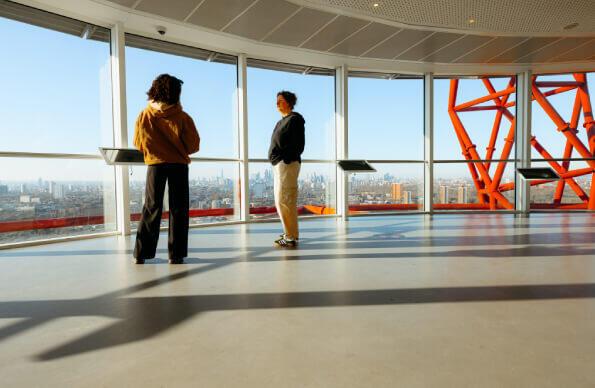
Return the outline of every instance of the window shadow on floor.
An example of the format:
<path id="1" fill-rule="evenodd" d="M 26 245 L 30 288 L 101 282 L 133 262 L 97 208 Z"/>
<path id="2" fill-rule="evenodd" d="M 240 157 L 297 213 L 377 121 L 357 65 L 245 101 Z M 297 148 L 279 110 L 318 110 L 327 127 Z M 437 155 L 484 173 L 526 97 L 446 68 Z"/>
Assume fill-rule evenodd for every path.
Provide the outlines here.
<path id="1" fill-rule="evenodd" d="M 0 340 L 55 319 L 80 316 L 101 316 L 119 319 L 116 323 L 34 356 L 37 361 L 47 361 L 149 339 L 186 321 L 204 312 L 257 309 L 319 308 L 352 306 L 403 305 L 411 304 L 547 300 L 560 299 L 595 298 L 595 283 L 577 284 L 521 285 L 476 287 L 442 287 L 432 288 L 364 290 L 246 294 L 202 295 L 151 297 L 102 297 L 78 300 L 0 302 L 0 318 L 26 318 L 0 331 Z"/>

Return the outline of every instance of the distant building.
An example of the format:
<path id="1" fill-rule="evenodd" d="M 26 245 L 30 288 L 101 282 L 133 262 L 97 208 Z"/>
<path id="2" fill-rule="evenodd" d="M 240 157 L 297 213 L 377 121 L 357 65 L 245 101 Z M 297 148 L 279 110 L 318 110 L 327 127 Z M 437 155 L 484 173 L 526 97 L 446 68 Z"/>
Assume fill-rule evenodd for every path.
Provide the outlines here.
<path id="1" fill-rule="evenodd" d="M 439 189 L 439 191 L 440 203 L 445 204 L 449 203 L 449 197 L 448 186 L 444 185 L 441 185 Z"/>
<path id="2" fill-rule="evenodd" d="M 170 210 L 169 205 L 169 188 L 167 182 L 166 184 L 163 200 L 163 211 L 168 211 Z M 144 201 L 143 202 L 144 204 Z"/>
<path id="3" fill-rule="evenodd" d="M 21 203 L 30 203 L 31 201 L 31 197 L 28 195 L 21 195 L 19 201 Z"/>
<path id="4" fill-rule="evenodd" d="M 8 192 L 8 186 L 6 185 L 0 185 L 0 195 L 5 194 L 9 193 Z"/>
<path id="5" fill-rule="evenodd" d="M 252 192 L 254 196 L 254 197 L 259 198 L 263 197 L 266 187 L 264 183 L 265 182 L 258 182 L 253 185 Z"/>
<path id="6" fill-rule="evenodd" d="M 457 191 L 457 202 L 461 204 L 467 203 L 468 201 L 468 187 L 466 186 L 460 186 Z"/>
<path id="7" fill-rule="evenodd" d="M 392 190 L 392 199 L 395 200 L 400 200 L 402 197 L 402 184 L 400 183 L 392 183 L 391 192 Z"/>
<path id="8" fill-rule="evenodd" d="M 401 203 L 404 204 L 408 204 L 412 203 L 412 192 L 410 191 L 403 191 L 402 196 Z"/>
<path id="9" fill-rule="evenodd" d="M 64 185 L 60 184 L 57 183 L 53 181 L 49 183 L 49 192 L 53 199 L 63 199 L 64 197 Z"/>

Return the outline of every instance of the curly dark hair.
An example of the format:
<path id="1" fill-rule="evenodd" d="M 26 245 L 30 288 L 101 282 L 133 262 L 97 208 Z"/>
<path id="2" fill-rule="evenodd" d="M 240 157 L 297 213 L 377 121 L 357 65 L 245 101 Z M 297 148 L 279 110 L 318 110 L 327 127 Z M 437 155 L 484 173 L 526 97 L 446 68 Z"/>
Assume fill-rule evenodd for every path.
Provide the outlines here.
<path id="1" fill-rule="evenodd" d="M 175 77 L 168 74 L 161 74 L 153 81 L 151 87 L 147 93 L 149 99 L 157 102 L 161 102 L 169 104 L 177 104 L 180 99 L 181 89 L 183 81 Z"/>
<path id="2" fill-rule="evenodd" d="M 277 96 L 282 96 L 283 98 L 290 106 L 293 110 L 294 107 L 297 103 L 297 95 L 289 91 L 282 90 L 277 93 Z"/>

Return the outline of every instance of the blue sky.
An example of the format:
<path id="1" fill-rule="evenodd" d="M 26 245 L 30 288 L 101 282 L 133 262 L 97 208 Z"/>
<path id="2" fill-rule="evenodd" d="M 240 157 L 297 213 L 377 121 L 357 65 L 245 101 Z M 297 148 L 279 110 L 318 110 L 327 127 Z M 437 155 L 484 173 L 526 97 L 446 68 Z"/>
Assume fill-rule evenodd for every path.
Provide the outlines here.
<path id="1" fill-rule="evenodd" d="M 4 58 L 0 65 L 6 92 L 0 95 L 0 105 L 4 119 L 0 127 L 0 151 L 97 154 L 97 146 L 112 146 L 109 65 L 109 45 L 39 28 L 1 18 L 0 34 L 11 39 L 3 39 Z M 202 139 L 201 150 L 197 156 L 237 158 L 236 75 L 235 66 L 196 60 L 127 47 L 126 54 L 129 139 L 132 138 L 134 119 L 147 103 L 146 92 L 155 76 L 166 71 L 184 80 L 182 103 L 185 109 L 195 120 Z M 423 80 L 386 80 L 351 78 L 349 82 L 349 153 L 351 158 L 423 160 Z M 296 74 L 248 68 L 249 156 L 253 158 L 266 158 L 271 131 L 279 117 L 275 107 L 276 92 L 283 89 L 291 90 L 299 96 L 296 110 L 306 118 L 306 149 L 303 158 L 332 159 L 334 154 L 334 81 L 332 77 Z M 44 178 L 56 180 L 88 179 L 110 174 L 110 169 L 98 162 L 54 161 L 29 161 L 0 158 L 1 171 L 0 181 Z M 435 159 L 462 159 L 461 152 L 446 110 L 449 80 L 435 80 Z M 540 141 L 556 156 L 561 156 L 564 142 L 542 110 L 534 104 L 533 128 Z M 463 121 L 483 156 L 493 121 L 494 112 L 471 112 L 462 114 Z M 461 80 L 459 102 L 484 95 L 485 89 L 480 80 Z M 566 93 L 550 99 L 568 121 L 574 93 Z M 419 166 L 392 166 L 385 169 L 418 177 Z M 466 169 L 441 167 L 445 175 L 460 175 Z M 497 90 L 505 87 L 507 79 L 498 79 L 494 81 Z M 498 155 L 508 126 L 503 126 L 498 145 Z M 305 169 L 314 172 L 327 168 L 311 166 Z M 196 168 L 206 175 L 212 168 Z M 589 79 L 594 86 L 595 75 L 591 73 Z M 584 130 L 578 135 L 586 142 Z M 232 176 L 235 170 L 226 168 Z"/>

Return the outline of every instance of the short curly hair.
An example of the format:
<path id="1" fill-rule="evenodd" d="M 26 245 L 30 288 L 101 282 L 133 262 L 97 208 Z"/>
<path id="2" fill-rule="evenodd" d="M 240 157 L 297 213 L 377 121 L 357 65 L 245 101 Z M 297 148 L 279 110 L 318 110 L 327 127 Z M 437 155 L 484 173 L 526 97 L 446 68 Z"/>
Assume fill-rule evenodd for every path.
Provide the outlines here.
<path id="1" fill-rule="evenodd" d="M 292 110 L 297 103 L 297 95 L 289 91 L 284 90 L 277 92 L 277 96 L 282 96 L 285 101 L 290 105 L 290 106 Z"/>
<path id="2" fill-rule="evenodd" d="M 168 74 L 161 74 L 153 81 L 151 87 L 147 93 L 148 99 L 157 102 L 161 102 L 169 104 L 175 104 L 179 103 L 183 81 L 175 77 Z"/>

